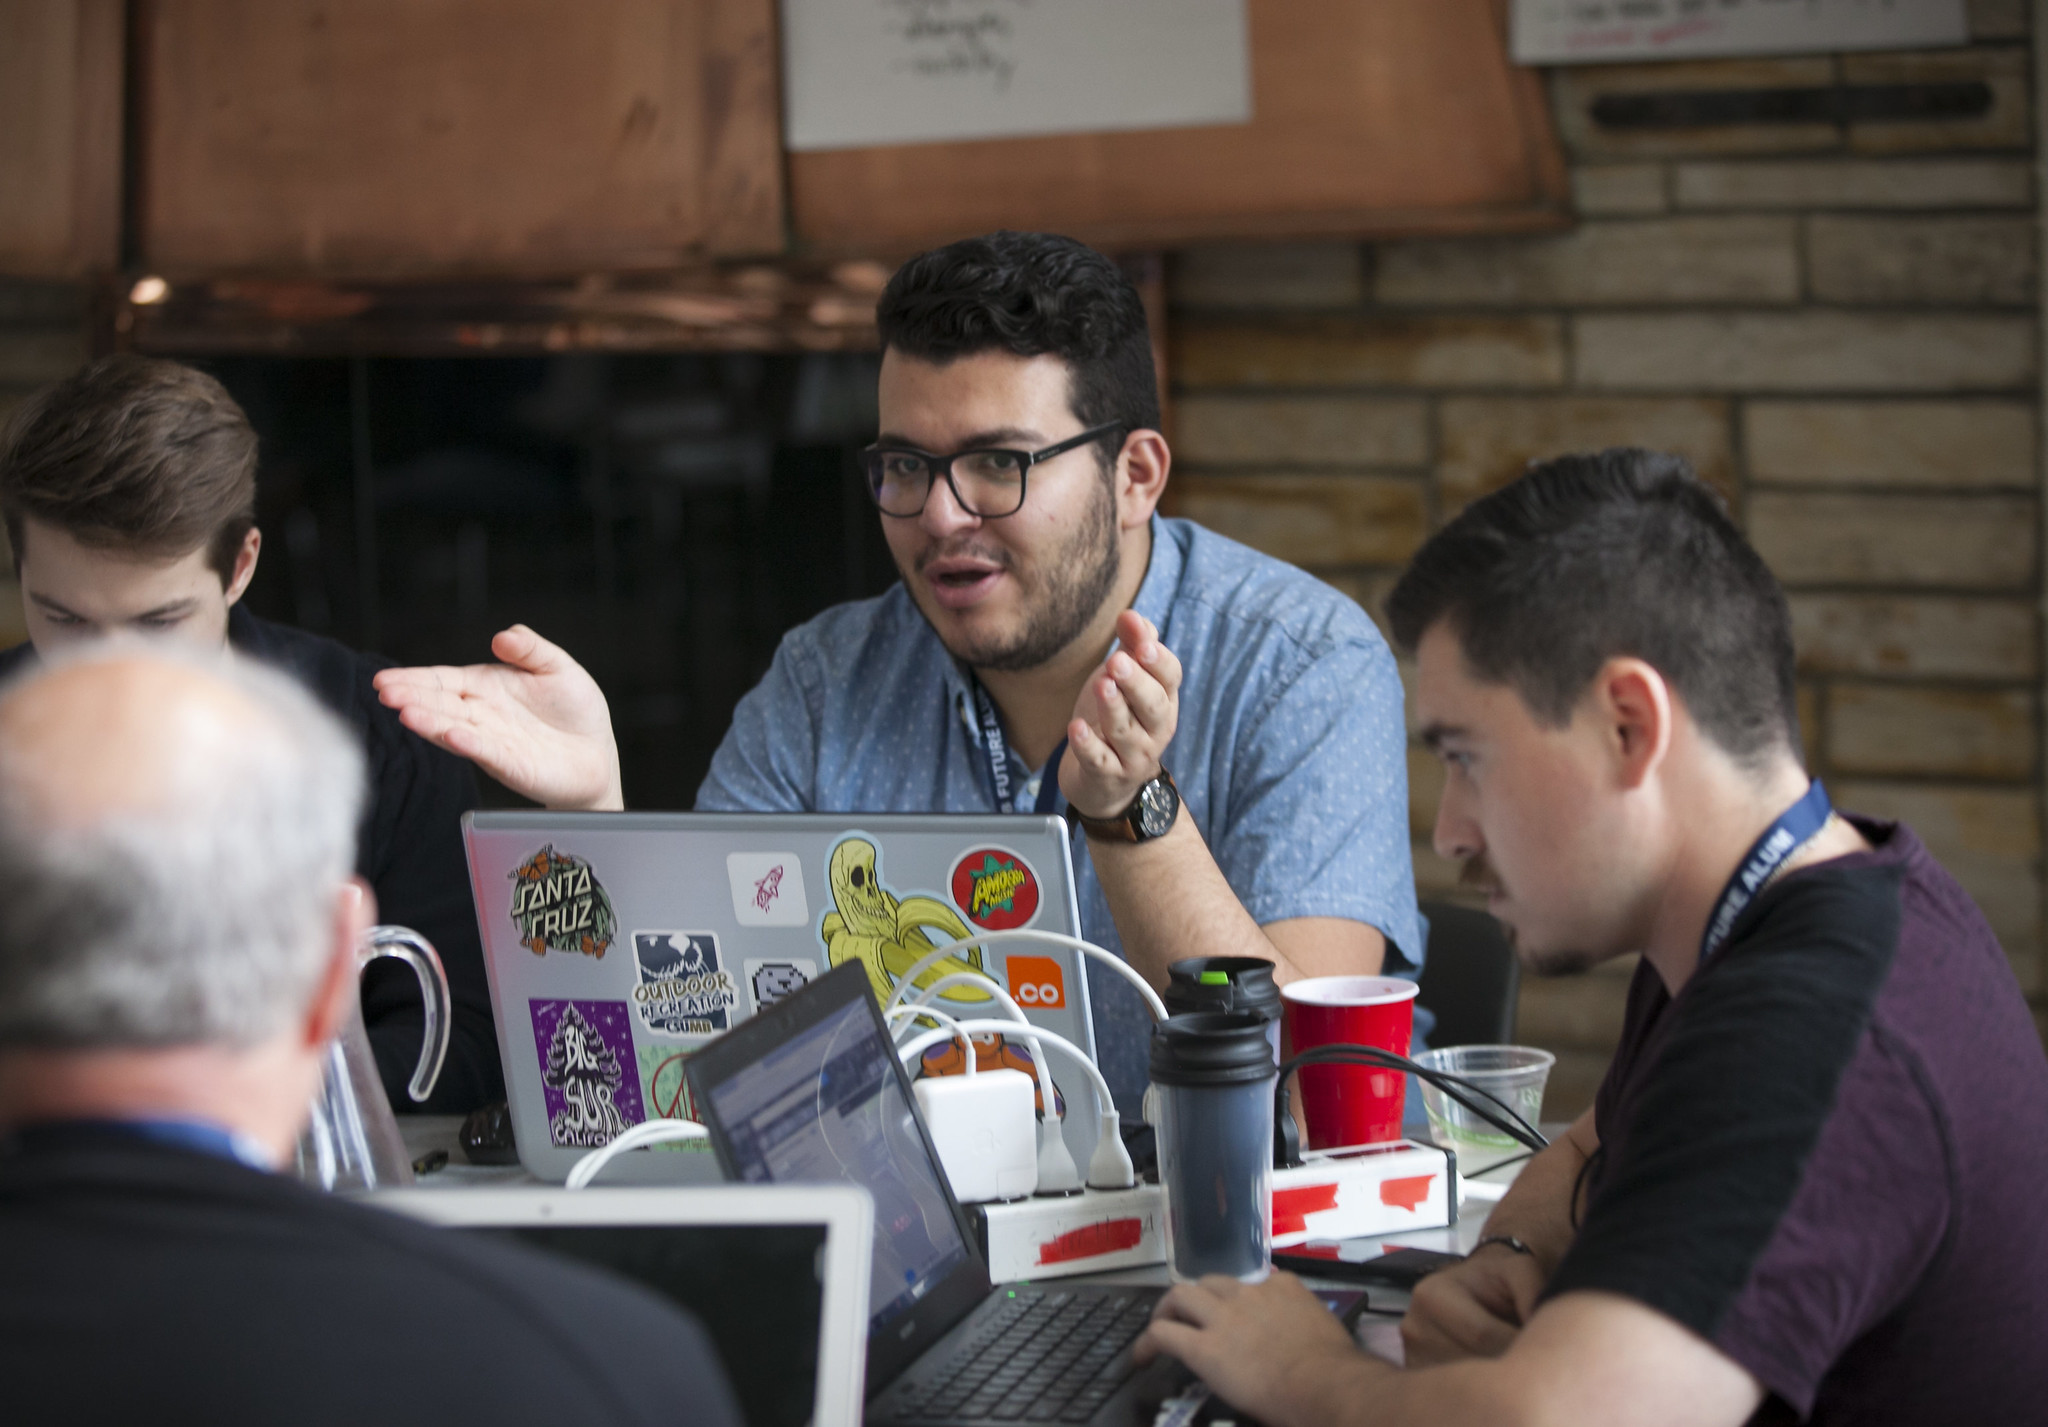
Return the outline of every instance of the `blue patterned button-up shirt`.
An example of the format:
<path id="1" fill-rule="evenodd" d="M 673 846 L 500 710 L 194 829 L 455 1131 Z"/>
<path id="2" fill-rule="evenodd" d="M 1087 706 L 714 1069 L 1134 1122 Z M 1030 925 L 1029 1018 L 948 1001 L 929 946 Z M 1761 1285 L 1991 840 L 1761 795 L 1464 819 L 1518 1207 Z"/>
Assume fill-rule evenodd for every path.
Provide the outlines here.
<path id="1" fill-rule="evenodd" d="M 1242 904 L 1259 924 L 1300 917 L 1342 917 L 1376 926 L 1390 943 L 1387 968 L 1420 969 L 1425 935 L 1416 905 L 1408 832 L 1403 698 L 1395 661 L 1377 629 L 1354 602 L 1307 574 L 1184 520 L 1154 518 L 1152 558 L 1133 607 L 1152 622 L 1184 668 L 1177 732 L 1165 753 L 1186 807 Z M 878 598 L 838 606 L 786 634 L 763 681 L 742 700 L 696 800 L 700 810 L 914 812 L 1029 811 L 1040 774 L 1010 752 L 1013 806 L 999 810 L 986 754 L 978 739 L 970 676 L 946 651 L 901 584 Z M 1126 1119 L 1134 1119 L 1146 1078 L 1149 1015 L 1122 979 L 1090 970 L 1098 1060 Z M 1076 838 L 1074 862 L 1083 935 L 1121 954 L 1120 940 L 1082 838 Z"/>

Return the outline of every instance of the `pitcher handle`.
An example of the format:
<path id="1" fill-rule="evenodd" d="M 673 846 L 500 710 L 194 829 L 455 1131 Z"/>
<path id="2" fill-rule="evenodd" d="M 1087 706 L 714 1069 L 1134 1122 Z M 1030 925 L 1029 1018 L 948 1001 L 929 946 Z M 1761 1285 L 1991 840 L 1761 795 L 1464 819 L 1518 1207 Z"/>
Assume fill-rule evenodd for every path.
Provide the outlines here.
<path id="1" fill-rule="evenodd" d="M 444 1063 L 451 1031 L 450 994 L 442 963 L 434 947 L 422 935 L 406 927 L 382 924 L 366 931 L 358 953 L 359 968 L 380 957 L 392 957 L 405 961 L 413 970 L 420 984 L 425 1009 L 424 1034 L 421 1057 L 408 1087 L 411 1100 L 422 1103 L 430 1094 Z"/>

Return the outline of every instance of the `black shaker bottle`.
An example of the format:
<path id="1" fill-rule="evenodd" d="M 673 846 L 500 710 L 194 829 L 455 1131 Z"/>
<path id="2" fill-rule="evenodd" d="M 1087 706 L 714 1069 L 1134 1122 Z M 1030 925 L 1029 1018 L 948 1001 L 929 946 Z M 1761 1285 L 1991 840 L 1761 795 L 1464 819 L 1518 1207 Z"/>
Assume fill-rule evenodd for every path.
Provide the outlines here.
<path id="1" fill-rule="evenodd" d="M 1170 963 L 1168 983 L 1162 997 L 1169 1015 L 1202 1012 L 1248 1011 L 1261 1015 L 1268 1022 L 1268 1036 L 1277 1064 L 1283 1003 L 1280 991 L 1273 978 L 1274 966 L 1270 960 L 1248 956 L 1187 958 Z"/>
<path id="2" fill-rule="evenodd" d="M 1153 1026 L 1149 1066 L 1157 1097 L 1160 1180 L 1166 1191 L 1168 1269 L 1181 1282 L 1220 1273 L 1246 1281 L 1262 1280 L 1270 1270 L 1270 1212 L 1276 1067 L 1263 1018 L 1251 1012 L 1177 1014 Z"/>

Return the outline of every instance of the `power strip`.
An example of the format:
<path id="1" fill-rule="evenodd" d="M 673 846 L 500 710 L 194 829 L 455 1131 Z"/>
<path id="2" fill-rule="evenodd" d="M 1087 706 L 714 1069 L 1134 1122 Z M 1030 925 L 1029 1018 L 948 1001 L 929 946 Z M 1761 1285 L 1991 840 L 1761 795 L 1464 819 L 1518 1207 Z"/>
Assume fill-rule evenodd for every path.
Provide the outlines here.
<path id="1" fill-rule="evenodd" d="M 1051 1278 L 1160 1263 L 1165 1261 L 1165 1194 L 1158 1185 L 1141 1184 L 1126 1190 L 1085 1190 L 1079 1195 L 968 1205 L 993 1281 L 1000 1282 Z"/>
<path id="2" fill-rule="evenodd" d="M 1449 1226 L 1457 1221 L 1458 1199 L 1454 1157 L 1442 1149 L 1407 1140 L 1305 1153 L 1302 1166 L 1276 1170 L 1273 1176 L 1273 1247 L 1282 1249 L 1312 1239 L 1343 1239 Z"/>

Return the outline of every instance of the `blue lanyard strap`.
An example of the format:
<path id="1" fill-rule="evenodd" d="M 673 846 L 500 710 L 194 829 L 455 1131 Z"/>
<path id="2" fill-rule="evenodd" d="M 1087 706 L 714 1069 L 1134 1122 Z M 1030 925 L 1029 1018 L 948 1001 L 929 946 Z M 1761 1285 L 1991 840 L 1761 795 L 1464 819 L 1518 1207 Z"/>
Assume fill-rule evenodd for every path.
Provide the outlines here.
<path id="1" fill-rule="evenodd" d="M 1774 821 L 1754 843 L 1726 885 L 1703 934 L 1699 960 L 1702 965 L 1724 944 L 1738 916 L 1788 857 L 1822 830 L 1832 814 L 1832 805 L 1821 782 L 1815 778 L 1806 793 Z"/>
<path id="2" fill-rule="evenodd" d="M 978 680 L 970 680 L 977 725 L 976 732 L 989 766 L 992 786 L 999 811 L 1012 812 L 1011 776 L 1007 743 L 992 699 Z M 1033 811 L 1035 815 L 1050 815 L 1057 810 L 1059 800 L 1058 769 L 1067 747 L 1067 740 L 1062 738 L 1045 765 Z"/>

